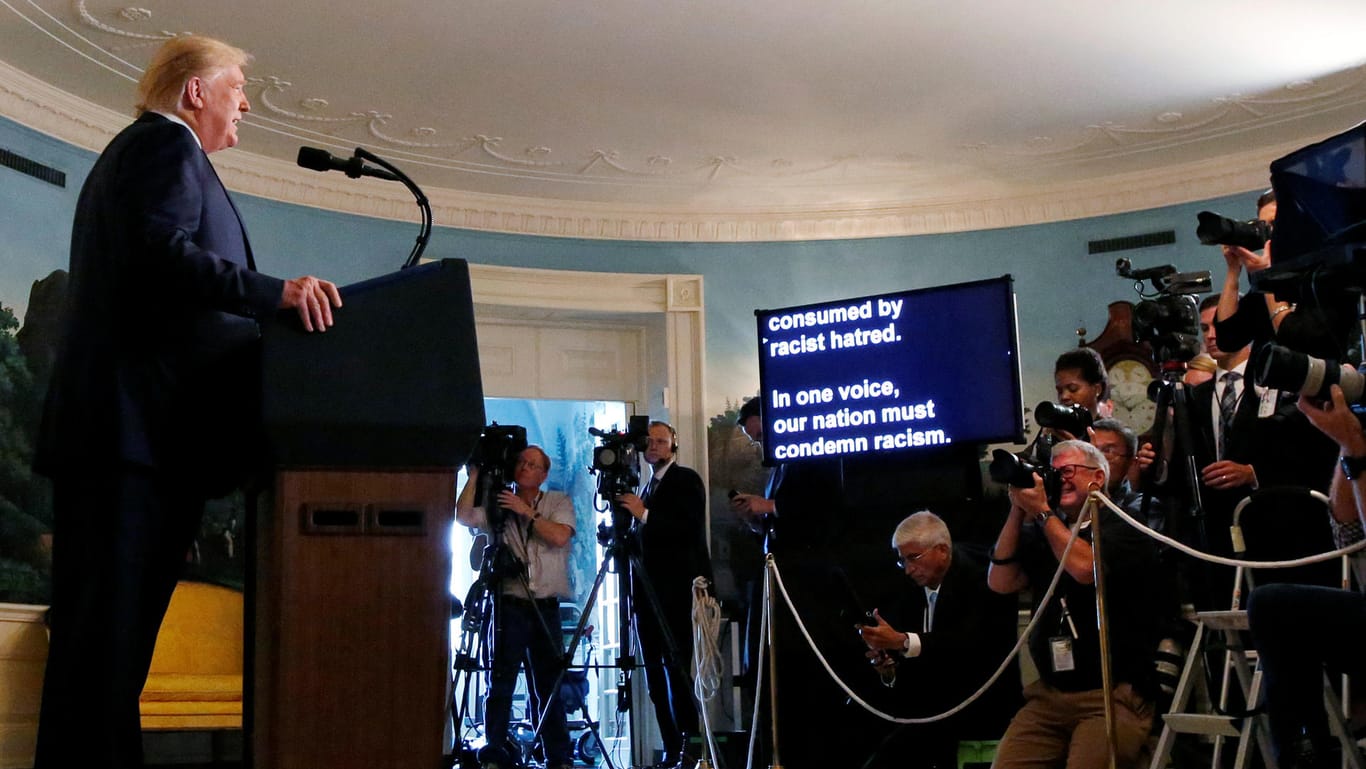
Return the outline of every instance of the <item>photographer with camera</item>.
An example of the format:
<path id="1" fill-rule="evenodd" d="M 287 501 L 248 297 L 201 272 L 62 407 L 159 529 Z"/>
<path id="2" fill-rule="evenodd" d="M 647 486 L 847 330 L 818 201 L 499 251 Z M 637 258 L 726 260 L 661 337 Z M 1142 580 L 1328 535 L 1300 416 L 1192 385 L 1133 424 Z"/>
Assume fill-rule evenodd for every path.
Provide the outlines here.
<path id="1" fill-rule="evenodd" d="M 1016 461 L 1008 494 L 1012 508 L 989 556 L 988 585 L 995 593 L 1014 594 L 1031 587 L 1041 619 L 1027 645 L 1041 678 L 1024 689 L 1025 702 L 1002 737 L 993 766 L 997 769 L 1018 769 L 1063 761 L 1072 769 L 1109 767 L 1102 666 L 1096 607 L 1093 537 L 1097 526 L 1103 531 L 1101 549 L 1107 603 L 1113 689 L 1116 767 L 1135 767 L 1152 726 L 1156 685 L 1153 658 L 1166 629 L 1179 614 L 1175 596 L 1152 576 L 1161 568 L 1153 542 L 1100 506 L 1098 518 L 1082 520 L 1080 532 L 1067 555 L 1056 590 L 1045 606 L 1037 603 L 1055 573 L 1091 491 L 1108 487 L 1109 464 L 1099 448 L 1073 439 L 1054 446 L 1049 467 L 1034 468 Z"/>
<path id="2" fill-rule="evenodd" d="M 550 457 L 538 446 L 532 445 L 518 453 L 512 472 L 514 484 L 497 490 L 495 505 L 476 505 L 481 467 L 470 466 L 468 479 L 457 501 L 456 518 L 461 524 L 497 534 L 505 554 L 484 567 L 495 571 L 499 580 L 492 668 L 485 712 L 486 746 L 480 756 L 484 769 L 511 766 L 513 759 L 506 749 L 512 698 L 522 661 L 527 661 L 531 708 L 544 719 L 540 732 L 545 748 L 547 768 L 558 769 L 572 765 L 572 754 L 562 701 L 552 690 L 565 660 L 558 600 L 570 597 L 567 567 L 571 541 L 575 532 L 576 515 L 571 499 L 561 492 L 541 490 L 551 467 Z"/>
<path id="3" fill-rule="evenodd" d="M 1326 722 L 1321 685 L 1325 665 L 1335 672 L 1366 673 L 1366 657 L 1362 653 L 1362 642 L 1366 637 L 1366 598 L 1359 592 L 1316 586 L 1275 584 L 1258 587 L 1249 597 L 1248 618 L 1266 681 L 1266 707 L 1279 766 L 1285 769 L 1312 769 L 1341 765 Z M 1331 522 L 1336 546 L 1341 547 L 1361 541 L 1366 513 L 1366 433 L 1358 417 L 1351 411 L 1340 387 L 1333 385 L 1330 400 L 1321 404 L 1301 396 L 1298 405 L 1311 423 L 1339 447 L 1340 453 L 1331 486 Z"/>
<path id="4" fill-rule="evenodd" d="M 640 494 L 620 494 L 614 499 L 635 518 L 642 571 L 632 569 L 634 604 L 645 608 L 635 613 L 637 636 L 649 694 L 654 707 L 666 756 L 656 769 L 671 769 L 683 763 L 687 734 L 698 729 L 699 716 L 694 703 L 688 667 L 692 659 L 692 582 L 698 575 L 712 580 L 712 569 L 706 541 L 706 497 L 703 481 L 695 470 L 676 464 L 677 433 L 666 421 L 649 422 L 644 457 L 653 470 Z M 660 604 L 658 617 L 645 597 L 651 588 Z M 669 652 L 661 625 L 667 627 L 676 648 Z"/>
<path id="5" fill-rule="evenodd" d="M 1240 295 L 1240 275 L 1246 271 L 1250 281 L 1272 264 L 1271 235 L 1276 217 L 1277 205 L 1274 190 L 1268 190 L 1257 198 L 1257 219 L 1249 222 L 1238 222 L 1202 211 L 1197 235 L 1206 245 L 1219 245 L 1227 268 L 1216 314 L 1218 332 L 1229 350 L 1251 344 L 1254 359 L 1261 346 L 1272 341 L 1314 357 L 1338 359 L 1344 326 L 1354 318 L 1356 306 L 1354 294 L 1336 298 L 1333 291 L 1315 294 L 1318 301 L 1301 306 L 1268 291 L 1255 291 Z"/>

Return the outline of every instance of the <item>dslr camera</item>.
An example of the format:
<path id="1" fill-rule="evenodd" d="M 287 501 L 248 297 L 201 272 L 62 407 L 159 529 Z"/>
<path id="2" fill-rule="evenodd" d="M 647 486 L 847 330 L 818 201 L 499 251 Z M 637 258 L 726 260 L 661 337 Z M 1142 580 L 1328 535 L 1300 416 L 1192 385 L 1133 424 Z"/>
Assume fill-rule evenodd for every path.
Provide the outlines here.
<path id="1" fill-rule="evenodd" d="M 1272 235 L 1272 224 L 1259 219 L 1244 221 L 1233 220 L 1210 211 L 1202 211 L 1197 214 L 1198 223 L 1196 234 L 1200 242 L 1205 245 L 1223 245 L 1240 246 L 1251 251 L 1261 250 Z"/>
<path id="2" fill-rule="evenodd" d="M 1087 430 L 1092 424 L 1092 415 L 1087 409 L 1079 404 L 1067 405 L 1045 401 L 1038 404 L 1034 412 L 1035 422 L 1041 427 L 1064 431 L 1081 440 L 1086 440 Z"/>
<path id="3" fill-rule="evenodd" d="M 989 475 L 993 481 L 1023 489 L 1033 488 L 1035 484 L 1034 477 L 1036 473 L 1043 480 L 1045 492 L 1051 506 L 1056 509 L 1061 492 L 1062 482 L 1060 473 L 1048 464 L 1035 464 L 1013 453 L 1003 449 L 995 449 L 992 454 L 993 458 L 988 468 Z"/>
<path id="4" fill-rule="evenodd" d="M 1361 369 L 1335 360 L 1319 358 L 1276 344 L 1267 344 L 1260 348 L 1250 365 L 1256 382 L 1265 387 L 1301 394 L 1312 400 L 1323 402 L 1331 399 L 1330 387 L 1335 384 L 1339 385 L 1349 406 L 1360 415 L 1366 412 L 1366 377 Z"/>

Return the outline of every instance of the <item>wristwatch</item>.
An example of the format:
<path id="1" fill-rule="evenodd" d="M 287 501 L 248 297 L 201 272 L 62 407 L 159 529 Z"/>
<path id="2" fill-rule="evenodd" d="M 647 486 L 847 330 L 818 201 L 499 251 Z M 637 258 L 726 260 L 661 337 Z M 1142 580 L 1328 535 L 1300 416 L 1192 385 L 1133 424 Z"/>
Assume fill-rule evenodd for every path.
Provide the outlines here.
<path id="1" fill-rule="evenodd" d="M 1340 466 L 1344 475 L 1348 480 L 1355 481 L 1366 472 L 1366 456 L 1357 456 L 1355 457 L 1343 455 L 1339 459 Z"/>
<path id="2" fill-rule="evenodd" d="M 1036 522 L 1041 528 L 1045 526 L 1049 518 L 1054 516 L 1053 511 L 1047 509 L 1040 512 L 1036 515 Z"/>

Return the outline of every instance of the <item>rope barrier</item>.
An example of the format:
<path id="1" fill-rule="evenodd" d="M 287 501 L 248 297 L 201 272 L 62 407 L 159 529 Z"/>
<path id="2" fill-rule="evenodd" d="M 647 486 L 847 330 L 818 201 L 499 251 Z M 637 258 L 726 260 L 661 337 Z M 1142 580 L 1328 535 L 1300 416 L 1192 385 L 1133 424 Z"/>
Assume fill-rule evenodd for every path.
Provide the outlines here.
<path id="1" fill-rule="evenodd" d="M 1366 547 L 1366 540 L 1327 552 L 1290 560 L 1274 561 L 1257 561 L 1224 557 L 1198 550 L 1150 528 L 1146 524 L 1135 519 L 1102 493 L 1092 492 L 1091 497 L 1103 503 L 1124 522 L 1153 539 L 1167 545 L 1199 560 L 1235 567 L 1271 569 L 1289 568 L 1326 561 L 1359 551 Z"/>
<path id="2" fill-rule="evenodd" d="M 904 718 L 885 713 L 865 701 L 846 684 L 831 667 L 816 645 L 800 617 L 783 583 L 775 560 L 772 570 L 779 592 L 797 624 L 799 630 L 827 674 L 850 698 L 871 714 L 888 722 L 911 725 L 934 723 L 956 715 L 977 700 L 996 683 L 1019 654 L 1042 616 L 1042 608 L 1048 604 L 1064 571 L 1067 556 L 1080 533 L 1082 521 L 1087 518 L 1083 514 L 1071 529 L 1071 534 L 1059 560 L 1059 565 L 1038 605 L 1040 610 L 1036 611 L 1009 654 L 1001 663 L 991 677 L 964 701 L 946 711 L 931 716 L 916 718 Z"/>
<path id="3" fill-rule="evenodd" d="M 1323 553 L 1294 559 L 1277 561 L 1258 561 L 1224 557 L 1198 550 L 1157 531 L 1135 519 L 1101 492 L 1095 491 L 1089 495 L 1086 508 L 1071 529 L 1070 537 L 1059 559 L 1059 565 L 1042 597 L 1036 602 L 1038 607 L 1012 649 L 989 679 L 958 705 L 935 715 L 917 718 L 902 718 L 883 712 L 863 699 L 839 677 L 815 643 L 785 587 L 775 558 L 771 563 L 770 571 L 779 594 L 793 617 L 802 636 L 828 676 L 855 702 L 866 711 L 882 720 L 898 724 L 915 725 L 933 723 L 956 715 L 981 697 L 996 683 L 1018 656 L 1040 620 L 1043 608 L 1048 605 L 1063 574 L 1067 556 L 1079 535 L 1083 522 L 1093 517 L 1098 505 L 1103 504 L 1128 525 L 1145 534 L 1154 540 L 1200 560 L 1235 567 L 1270 569 L 1290 568 L 1334 559 L 1366 549 L 1364 541 Z M 757 663 L 756 692 L 762 692 L 764 660 L 768 644 L 760 643 Z M 761 617 L 760 638 L 766 638 L 770 614 L 766 609 Z M 751 767 L 758 729 L 751 728 L 749 752 Z M 760 697 L 756 696 L 752 724 L 758 724 Z M 767 607 L 770 587 L 766 585 L 763 604 Z"/>

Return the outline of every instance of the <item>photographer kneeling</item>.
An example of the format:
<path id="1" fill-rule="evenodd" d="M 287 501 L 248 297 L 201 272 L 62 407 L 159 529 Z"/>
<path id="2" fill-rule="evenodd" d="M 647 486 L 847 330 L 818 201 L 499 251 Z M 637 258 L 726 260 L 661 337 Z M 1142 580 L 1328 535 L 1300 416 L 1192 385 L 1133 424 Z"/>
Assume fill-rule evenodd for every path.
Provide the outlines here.
<path id="1" fill-rule="evenodd" d="M 576 517 L 572 501 L 564 493 L 540 490 L 552 466 L 547 453 L 533 444 L 519 454 L 513 473 L 514 484 L 499 491 L 493 516 L 482 506 L 475 506 L 480 469 L 471 466 L 469 478 L 458 499 L 455 516 L 461 524 L 494 533 L 506 555 L 495 560 L 501 565 L 515 558 L 515 567 L 484 570 L 498 570 L 497 629 L 493 642 L 493 662 L 485 713 L 486 747 L 480 756 L 484 769 L 511 766 L 513 757 L 505 752 L 513 692 L 523 660 L 527 659 L 533 708 L 545 718 L 540 732 L 545 746 L 547 768 L 556 769 L 572 765 L 572 754 L 562 701 L 552 690 L 558 678 L 564 654 L 558 599 L 569 597 L 568 562 Z"/>
<path id="2" fill-rule="evenodd" d="M 1109 767 L 1094 577 L 1093 535 L 1096 525 L 1103 529 L 1101 548 L 1109 618 L 1117 767 L 1135 766 L 1153 724 L 1155 688 L 1154 653 L 1170 622 L 1177 616 L 1176 599 L 1154 576 L 1161 569 L 1153 542 L 1101 507 L 1096 521 L 1086 520 L 1068 552 L 1056 590 L 1046 605 L 1038 606 L 1071 537 L 1070 529 L 1082 514 L 1090 491 L 1108 486 L 1109 464 L 1099 449 L 1085 442 L 1070 439 L 1053 447 L 1047 482 L 1034 471 L 1030 487 L 1010 486 L 1011 509 L 989 558 L 988 585 L 994 591 L 1008 595 L 1032 587 L 1035 597 L 1035 611 L 1043 613 L 1028 646 L 1041 678 L 1024 689 L 1025 704 L 1012 720 L 1000 744 L 994 765 L 995 769 L 1037 766 L 1052 759 L 1076 769 Z"/>

